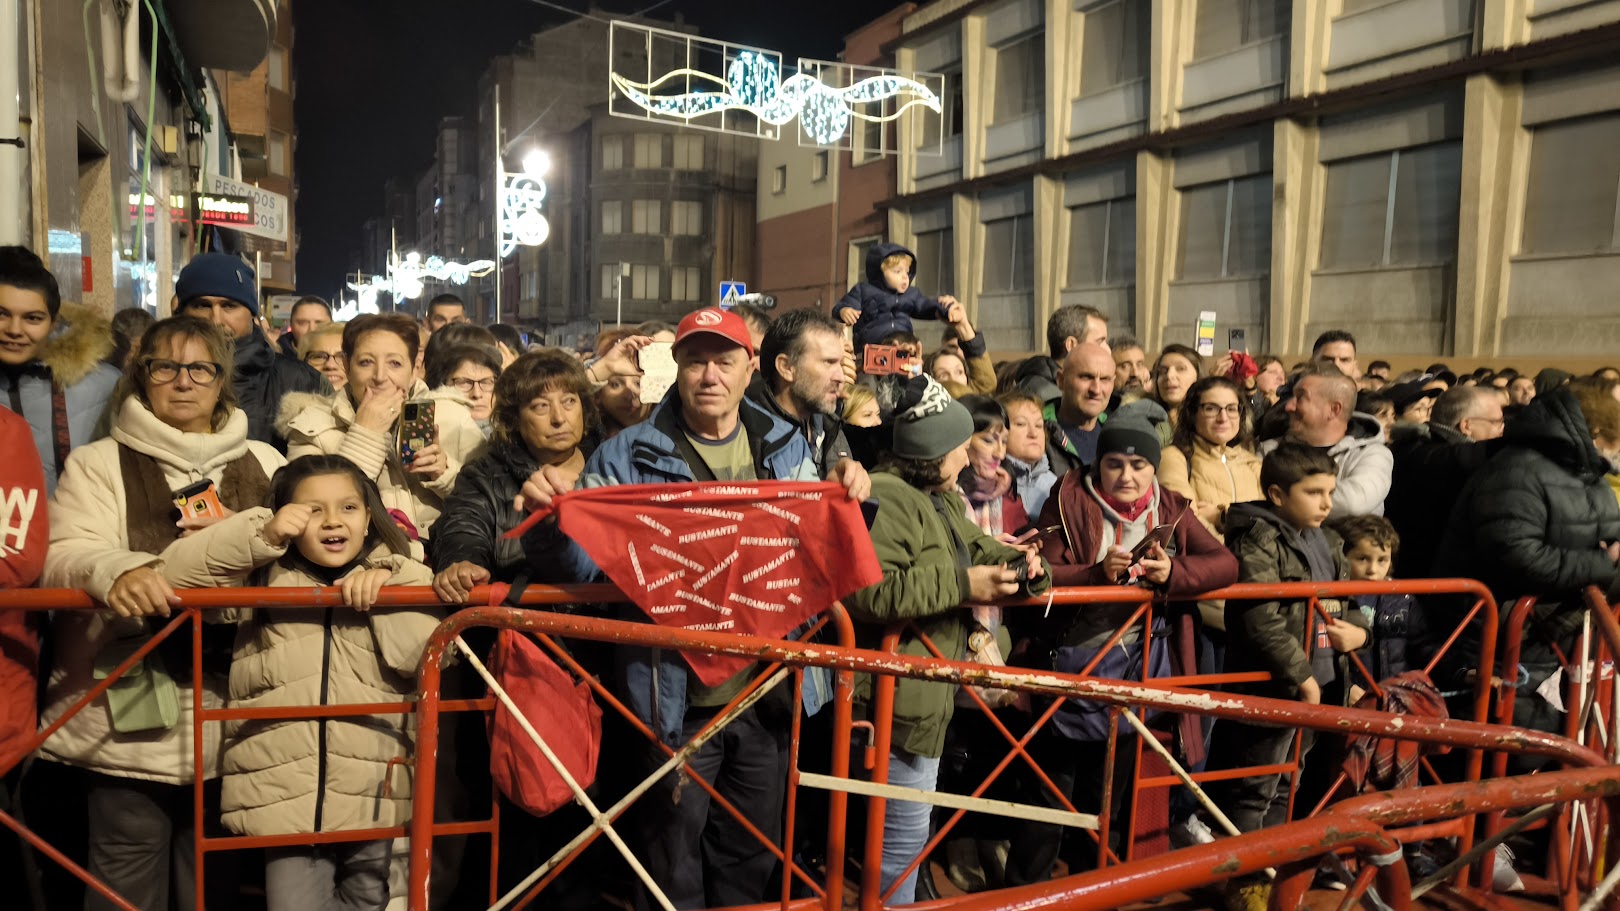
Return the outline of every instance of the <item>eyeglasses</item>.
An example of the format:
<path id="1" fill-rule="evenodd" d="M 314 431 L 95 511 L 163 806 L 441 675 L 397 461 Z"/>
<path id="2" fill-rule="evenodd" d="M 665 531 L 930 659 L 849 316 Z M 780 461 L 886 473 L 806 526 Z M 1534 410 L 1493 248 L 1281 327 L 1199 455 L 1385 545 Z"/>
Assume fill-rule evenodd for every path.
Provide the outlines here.
<path id="1" fill-rule="evenodd" d="M 341 352 L 334 352 L 312 351 L 304 356 L 304 362 L 309 365 L 318 368 L 326 366 L 329 362 L 336 361 L 341 363 L 343 356 Z"/>
<path id="2" fill-rule="evenodd" d="M 486 392 L 494 391 L 497 378 L 491 377 L 486 379 L 475 380 L 464 378 L 452 378 L 448 381 L 448 385 L 463 393 L 471 392 L 474 387 Z"/>
<path id="3" fill-rule="evenodd" d="M 1235 418 L 1240 417 L 1242 413 L 1240 404 L 1221 405 L 1213 403 L 1200 403 L 1199 410 L 1202 416 L 1209 417 L 1216 417 L 1222 414 Z"/>
<path id="4" fill-rule="evenodd" d="M 192 382 L 201 385 L 211 385 L 218 377 L 222 369 L 220 364 L 207 361 L 182 364 L 167 359 L 147 358 L 144 362 L 147 375 L 152 382 L 161 385 L 175 381 L 182 369 L 186 372 Z"/>

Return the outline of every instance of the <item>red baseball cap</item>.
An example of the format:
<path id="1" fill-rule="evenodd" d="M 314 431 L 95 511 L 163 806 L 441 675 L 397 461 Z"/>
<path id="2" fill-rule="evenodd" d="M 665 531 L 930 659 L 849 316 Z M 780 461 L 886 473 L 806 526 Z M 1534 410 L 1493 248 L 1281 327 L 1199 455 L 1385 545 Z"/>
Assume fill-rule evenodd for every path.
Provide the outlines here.
<path id="1" fill-rule="evenodd" d="M 677 347 L 689 337 L 700 334 L 712 334 L 723 338 L 743 348 L 752 356 L 754 351 L 746 323 L 741 317 L 731 311 L 710 307 L 691 312 L 680 321 L 673 346 Z"/>

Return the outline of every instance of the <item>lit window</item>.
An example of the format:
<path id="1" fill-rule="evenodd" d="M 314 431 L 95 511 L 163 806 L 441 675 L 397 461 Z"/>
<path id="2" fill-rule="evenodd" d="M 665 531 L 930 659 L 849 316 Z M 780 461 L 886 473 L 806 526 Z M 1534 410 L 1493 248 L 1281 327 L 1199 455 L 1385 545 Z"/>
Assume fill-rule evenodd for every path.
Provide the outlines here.
<path id="1" fill-rule="evenodd" d="M 632 233 L 642 235 L 658 234 L 662 232 L 662 205 L 660 200 L 635 200 L 632 204 Z"/>
<path id="2" fill-rule="evenodd" d="M 635 167 L 643 169 L 661 168 L 665 167 L 664 154 L 663 134 L 651 133 L 653 134 L 635 134 Z"/>
<path id="3" fill-rule="evenodd" d="M 602 202 L 602 223 L 601 234 L 617 234 L 622 233 L 622 201 L 615 200 Z"/>
<path id="4" fill-rule="evenodd" d="M 631 297 L 637 300 L 660 300 L 660 274 L 658 265 L 648 265 L 636 264 L 631 267 Z"/>
<path id="5" fill-rule="evenodd" d="M 673 137 L 674 155 L 674 168 L 680 170 L 704 170 L 704 137 L 700 135 L 677 135 Z"/>
<path id="6" fill-rule="evenodd" d="M 605 136 L 602 141 L 602 166 L 604 170 L 615 170 L 624 168 L 624 149 L 622 136 Z"/>
<path id="7" fill-rule="evenodd" d="M 671 299 L 676 301 L 689 302 L 694 302 L 702 299 L 702 290 L 700 286 L 700 270 L 693 266 L 676 266 L 671 268 Z"/>
<path id="8" fill-rule="evenodd" d="M 702 234 L 702 203 L 695 201 L 677 201 L 672 204 L 671 211 L 672 222 L 670 230 L 672 234 L 684 236 L 696 236 Z"/>

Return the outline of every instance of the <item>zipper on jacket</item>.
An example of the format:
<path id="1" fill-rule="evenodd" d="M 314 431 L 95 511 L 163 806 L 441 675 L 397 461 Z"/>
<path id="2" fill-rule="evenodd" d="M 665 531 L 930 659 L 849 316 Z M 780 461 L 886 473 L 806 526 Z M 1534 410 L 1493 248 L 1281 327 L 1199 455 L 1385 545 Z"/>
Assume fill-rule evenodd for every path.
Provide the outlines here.
<path id="1" fill-rule="evenodd" d="M 313 832 L 318 833 L 322 831 L 327 769 L 327 718 L 323 717 L 318 720 L 318 730 L 317 747 L 318 752 L 317 779 Z M 326 707 L 329 697 L 329 679 L 332 633 L 333 608 L 329 608 L 324 611 L 323 647 L 319 701 L 319 706 Z"/>
<path id="2" fill-rule="evenodd" d="M 1228 462 L 1227 455 L 1223 447 L 1220 457 L 1220 461 L 1228 476 L 1232 503 L 1237 503 L 1237 494 L 1235 482 L 1235 476 L 1232 471 Z"/>

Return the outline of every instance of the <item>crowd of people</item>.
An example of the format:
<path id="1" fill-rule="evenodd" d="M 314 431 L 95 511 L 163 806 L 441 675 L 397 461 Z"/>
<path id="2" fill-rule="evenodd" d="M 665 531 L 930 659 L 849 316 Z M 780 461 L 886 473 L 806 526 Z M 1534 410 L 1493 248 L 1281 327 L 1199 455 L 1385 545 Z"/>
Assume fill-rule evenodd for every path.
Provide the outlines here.
<path id="1" fill-rule="evenodd" d="M 1198 602 L 1198 595 L 1236 583 L 1476 577 L 1504 604 L 1538 596 L 1536 640 L 1523 642 L 1519 723 L 1562 731 L 1560 709 L 1535 694 L 1580 631 L 1585 586 L 1615 587 L 1620 550 L 1620 374 L 1430 369 L 1393 376 L 1385 361 L 1363 367 L 1351 333 L 1326 332 L 1298 365 L 1234 350 L 1217 360 L 1175 343 L 1153 355 L 1090 307 L 1062 306 L 1048 320 L 1046 354 L 998 364 L 959 302 L 915 289 L 916 257 L 899 245 L 876 246 L 861 284 L 830 312 L 701 309 L 679 321 L 605 330 L 587 352 L 544 347 L 511 326 L 474 327 L 457 297 L 434 297 L 421 320 L 389 312 L 335 324 L 324 300 L 301 298 L 279 334 L 263 320 L 251 269 L 234 255 L 200 254 L 181 273 L 165 319 L 123 310 L 111 320 L 63 301 L 50 271 L 26 248 L 0 248 L 0 438 L 5 439 L 3 585 L 82 589 L 106 610 L 0 614 L 0 744 L 51 731 L 27 763 L 0 750 L 7 806 L 78 836 L 84 868 L 142 910 L 192 908 L 193 782 L 205 779 L 210 831 L 272 836 L 385 828 L 409 819 L 411 727 L 398 715 L 204 724 L 200 766 L 193 752 L 194 706 L 271 707 L 397 701 L 409 696 L 427 634 L 483 582 L 598 582 L 602 573 L 553 520 L 508 538 L 529 512 L 578 487 L 718 481 L 832 481 L 876 508 L 868 523 L 883 581 L 845 599 L 863 645 L 906 620 L 901 652 L 1132 678 L 1226 671 L 1269 675 L 1237 690 L 1309 703 L 1353 705 L 1367 697 L 1348 656 L 1358 654 L 1380 680 L 1411 673 L 1444 643 L 1470 605 L 1450 598 L 1326 600 L 1319 616 L 1304 601 Z M 662 777 L 623 832 L 658 887 L 681 909 L 762 902 L 780 893 L 780 861 L 683 773 Z M 679 747 L 725 710 L 751 674 L 704 686 L 674 651 L 578 643 L 577 655 L 667 746 Z M 793 705 L 774 694 L 751 704 L 688 763 L 759 832 L 782 836 Z M 1009 772 L 1024 802 L 1127 816 L 1134 749 L 1109 750 L 1110 713 L 1073 700 L 1029 744 L 1061 795 Z M 398 860 L 387 840 L 269 849 L 260 874 L 270 909 L 380 909 L 399 894 Z M 889 783 L 934 791 L 978 745 L 950 685 L 902 679 L 896 691 Z M 1116 824 L 1106 842 L 1031 820 L 993 834 L 990 851 L 950 852 L 949 876 L 964 888 L 1035 883 L 1123 851 L 1129 827 Z M 491 791 L 482 724 L 447 728 L 443 803 L 488 795 L 502 802 L 500 880 L 514 884 L 589 822 L 576 807 L 537 819 Z M 1296 744 L 1293 730 L 1167 715 L 1147 719 L 1190 767 L 1219 770 L 1282 765 Z M 199 668 L 186 635 L 149 648 L 186 587 L 338 586 L 344 608 L 232 610 L 209 616 Z M 881 886 L 900 904 L 934 895 L 931 874 L 905 873 L 932 830 L 928 805 L 887 801 Z M 1145 587 L 1170 608 L 1115 640 L 1133 604 L 1023 610 L 978 606 L 1059 585 Z M 1241 832 L 1286 821 L 1290 776 L 1273 773 L 1213 781 L 1208 792 Z M 605 892 L 644 908 L 650 897 L 610 856 L 592 855 L 560 879 L 552 905 L 597 908 Z M 610 792 L 661 767 L 666 753 L 630 738 L 605 751 L 598 788 Z M 435 905 L 456 908 L 459 869 L 479 870 L 467 839 L 446 839 L 435 855 Z M 1469 691 L 1477 623 L 1436 668 L 1432 688 L 1449 695 Z M 675 380 L 661 401 L 641 401 L 641 351 L 670 343 Z M 380 588 L 431 584 L 439 609 L 376 608 Z M 1177 805 L 1176 838 L 1203 841 L 1225 831 L 1197 804 Z M 1264 907 L 1268 884 L 1258 876 L 1231 884 L 1232 907 Z M 69 781 L 80 813 L 27 803 Z M 925 354 L 912 318 L 944 322 L 942 347 Z M 78 711 L 98 682 L 135 657 L 132 669 Z M 1029 704 L 1008 698 L 996 710 L 1029 721 Z M 871 680 L 860 681 L 856 714 L 870 714 Z M 1331 760 L 1305 738 L 1306 767 Z M 602 616 L 646 621 L 629 605 Z M 83 907 L 113 907 L 92 891 Z"/>

